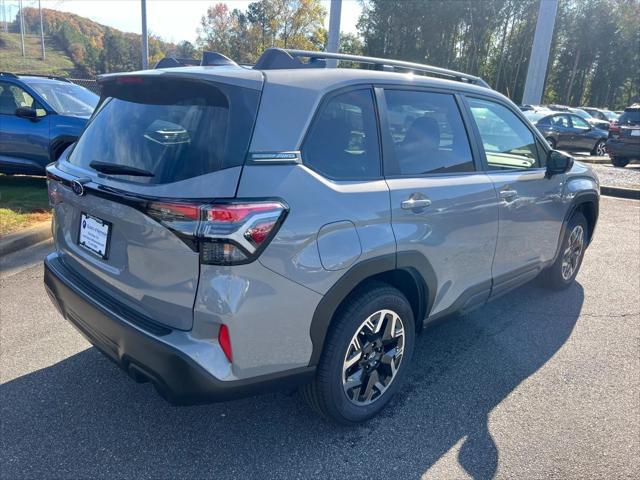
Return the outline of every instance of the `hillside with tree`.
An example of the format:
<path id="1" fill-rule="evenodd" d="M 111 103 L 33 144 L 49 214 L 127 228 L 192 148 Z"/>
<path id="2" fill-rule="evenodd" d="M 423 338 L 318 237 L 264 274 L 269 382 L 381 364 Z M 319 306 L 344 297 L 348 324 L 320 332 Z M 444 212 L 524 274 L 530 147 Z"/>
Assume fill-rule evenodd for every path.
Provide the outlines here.
<path id="1" fill-rule="evenodd" d="M 79 74 L 89 76 L 104 73 L 135 70 L 141 68 L 141 38 L 139 34 L 124 32 L 105 26 L 86 18 L 70 13 L 47 9 L 43 9 L 43 22 L 45 34 L 50 40 L 50 44 L 63 50 L 70 58 Z M 165 42 L 152 34 L 149 39 L 149 63 L 153 64 L 170 52 L 176 49 L 175 45 Z M 39 14 L 37 9 L 26 7 L 24 12 L 25 33 L 29 36 L 39 34 Z M 10 26 L 10 32 L 19 33 L 19 22 L 15 21 Z"/>

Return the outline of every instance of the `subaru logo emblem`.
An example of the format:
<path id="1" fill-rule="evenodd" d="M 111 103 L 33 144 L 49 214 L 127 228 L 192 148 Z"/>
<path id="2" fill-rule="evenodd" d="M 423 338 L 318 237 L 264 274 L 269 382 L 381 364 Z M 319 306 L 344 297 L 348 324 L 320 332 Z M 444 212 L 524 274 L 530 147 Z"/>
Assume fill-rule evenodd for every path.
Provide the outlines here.
<path id="1" fill-rule="evenodd" d="M 85 192 L 84 187 L 78 180 L 75 180 L 71 182 L 71 187 L 73 191 L 76 195 L 80 196 L 84 195 Z"/>

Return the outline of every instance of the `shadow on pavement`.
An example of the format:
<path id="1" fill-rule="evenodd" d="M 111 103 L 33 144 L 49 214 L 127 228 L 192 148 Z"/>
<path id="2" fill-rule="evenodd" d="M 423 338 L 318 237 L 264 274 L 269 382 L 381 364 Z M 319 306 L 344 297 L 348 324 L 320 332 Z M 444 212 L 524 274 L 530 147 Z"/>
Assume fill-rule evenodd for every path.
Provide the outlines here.
<path id="1" fill-rule="evenodd" d="M 259 477 L 264 478 L 373 478 L 416 478 L 423 474 L 454 446 L 463 440 L 457 461 L 475 480 L 494 477 L 500 452 L 488 429 L 488 414 L 513 390 L 548 361 L 559 350 L 571 334 L 583 304 L 583 288 L 577 283 L 565 292 L 549 293 L 531 284 L 472 313 L 429 328 L 418 338 L 411 376 L 400 396 L 380 416 L 365 425 L 350 428 L 334 426 L 315 417 L 296 395 L 275 394 L 227 403 L 193 407 L 172 407 L 159 398 L 149 385 L 137 385 L 93 348 L 0 386 L 2 433 L 2 470 L 4 478 L 142 477 L 147 478 Z"/>

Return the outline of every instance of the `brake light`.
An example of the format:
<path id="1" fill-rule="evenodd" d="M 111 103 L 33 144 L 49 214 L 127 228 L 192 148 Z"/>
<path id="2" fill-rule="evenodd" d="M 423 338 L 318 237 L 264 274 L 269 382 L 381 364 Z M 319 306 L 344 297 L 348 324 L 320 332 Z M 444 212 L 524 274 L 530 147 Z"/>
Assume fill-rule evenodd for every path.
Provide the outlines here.
<path id="1" fill-rule="evenodd" d="M 199 231 L 201 250 L 201 262 L 207 264 L 220 264 L 225 265 L 251 262 L 258 256 L 275 234 L 287 213 L 286 207 L 281 202 L 253 202 L 249 203 L 221 203 L 203 207 L 206 213 Z"/>
<path id="2" fill-rule="evenodd" d="M 620 127 L 618 121 L 614 120 L 610 122 L 609 131 L 611 135 L 619 136 L 620 132 Z"/>
<path id="3" fill-rule="evenodd" d="M 138 76 L 121 76 L 116 79 L 116 83 L 121 84 L 141 84 L 145 81 L 142 77 Z"/>
<path id="4" fill-rule="evenodd" d="M 287 209 L 283 203 L 275 201 L 266 201 L 246 202 L 242 201 L 207 204 L 197 203 L 149 202 L 144 209 L 145 213 L 175 233 L 192 248 L 199 251 L 202 264 L 227 265 L 249 263 L 256 259 L 275 234 L 286 215 Z"/>
<path id="5" fill-rule="evenodd" d="M 227 326 L 223 324 L 220 327 L 218 335 L 218 341 L 220 346 L 223 351 L 229 362 L 232 362 L 232 350 L 229 332 L 229 330 Z"/>

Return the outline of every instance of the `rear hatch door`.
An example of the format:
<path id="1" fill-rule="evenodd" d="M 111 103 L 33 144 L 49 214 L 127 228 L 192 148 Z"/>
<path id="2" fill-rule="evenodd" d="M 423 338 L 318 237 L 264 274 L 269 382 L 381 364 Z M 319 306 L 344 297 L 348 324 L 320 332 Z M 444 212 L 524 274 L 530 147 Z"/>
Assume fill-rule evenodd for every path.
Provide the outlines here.
<path id="1" fill-rule="evenodd" d="M 196 236 L 200 212 L 199 207 L 216 199 L 234 197 L 251 136 L 258 106 L 262 79 L 259 73 L 250 71 L 242 78 L 207 75 L 205 79 L 169 72 L 111 77 L 103 84 L 102 102 L 76 145 L 48 168 L 50 195 L 53 204 L 56 247 L 65 263 L 81 278 L 157 323 L 184 330 L 191 328 L 200 267 Z"/>
<path id="2" fill-rule="evenodd" d="M 640 108 L 628 108 L 623 112 L 618 121 L 619 135 L 619 141 L 624 143 L 631 144 L 640 145 Z"/>

